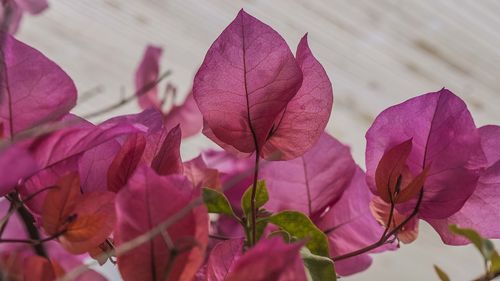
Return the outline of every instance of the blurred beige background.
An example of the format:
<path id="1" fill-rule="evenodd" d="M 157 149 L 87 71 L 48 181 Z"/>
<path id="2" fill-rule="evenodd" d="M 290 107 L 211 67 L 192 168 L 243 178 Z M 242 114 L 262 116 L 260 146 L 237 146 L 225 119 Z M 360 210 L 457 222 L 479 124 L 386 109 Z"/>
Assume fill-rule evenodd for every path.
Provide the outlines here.
<path id="1" fill-rule="evenodd" d="M 80 114 L 93 111 L 119 101 L 123 89 L 128 96 L 133 93 L 133 74 L 147 42 L 164 46 L 163 69 L 171 69 L 173 73 L 168 80 L 178 86 L 181 97 L 188 91 L 194 74 L 210 45 L 241 8 L 274 27 L 287 41 L 293 50 L 303 34 L 308 32 L 311 47 L 333 80 L 335 100 L 334 109 L 328 128 L 335 136 L 351 146 L 355 159 L 364 166 L 364 133 L 379 112 L 389 106 L 421 93 L 438 90 L 445 86 L 465 99 L 478 125 L 500 123 L 500 1 L 400 1 L 394 0 L 374 1 L 370 0 L 358 1 L 277 1 L 255 0 L 244 1 L 96 0 L 53 0 L 49 10 L 37 17 L 26 17 L 17 37 L 40 50 L 59 64 L 72 76 L 81 94 L 98 86 L 102 90 L 90 99 L 79 104 L 75 112 Z M 469 280 L 482 272 L 482 261 L 472 247 L 444 247 L 434 232 L 422 222 L 422 229 L 418 242 L 404 246 L 399 251 L 375 256 L 373 265 L 369 270 L 344 280 L 438 280 L 431 265 L 437 264 L 450 274 L 453 280 Z M 184 159 L 197 155 L 201 148 L 211 146 L 204 136 L 189 139 L 183 146 Z M 115 114 L 138 111 L 134 103 L 111 113 Z M 116 277 L 109 265 L 106 273 Z"/>

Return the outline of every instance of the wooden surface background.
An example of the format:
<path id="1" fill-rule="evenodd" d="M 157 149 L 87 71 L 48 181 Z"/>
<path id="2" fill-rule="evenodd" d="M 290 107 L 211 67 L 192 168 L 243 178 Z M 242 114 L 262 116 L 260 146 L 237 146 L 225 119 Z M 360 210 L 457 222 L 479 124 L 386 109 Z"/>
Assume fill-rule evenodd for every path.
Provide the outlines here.
<path id="1" fill-rule="evenodd" d="M 171 69 L 173 73 L 168 80 L 178 86 L 181 96 L 185 94 L 191 85 L 193 76 L 210 45 L 241 8 L 274 27 L 287 40 L 293 51 L 301 37 L 308 31 L 311 48 L 328 72 L 334 84 L 335 105 L 328 130 L 351 147 L 356 160 L 363 166 L 364 160 L 364 133 L 376 115 L 383 109 L 413 96 L 447 87 L 466 101 L 478 125 L 500 123 L 500 2 L 495 0 L 445 1 L 426 0 L 416 1 L 383 0 L 335 1 L 278 1 L 256 0 L 240 1 L 102 0 L 53 0 L 49 10 L 37 17 L 26 17 L 17 37 L 40 50 L 64 68 L 75 81 L 80 93 L 99 87 L 99 93 L 79 104 L 75 112 L 82 114 L 96 110 L 119 100 L 122 94 L 131 95 L 133 73 L 146 44 L 153 43 L 164 47 L 163 69 Z M 482 261 L 471 247 L 445 247 L 425 223 L 421 223 L 422 230 L 418 242 L 405 246 L 396 253 L 376 254 L 373 266 L 366 272 L 344 279 L 349 280 L 437 280 L 431 265 L 437 264 L 450 273 L 454 280 L 469 280 L 482 272 Z M 203 136 L 189 139 L 183 146 L 183 155 L 188 158 L 196 155 L 202 147 L 212 146 Z M 113 114 L 138 111 L 134 104 L 113 112 Z M 108 265 L 106 271 L 114 280 L 118 277 Z"/>

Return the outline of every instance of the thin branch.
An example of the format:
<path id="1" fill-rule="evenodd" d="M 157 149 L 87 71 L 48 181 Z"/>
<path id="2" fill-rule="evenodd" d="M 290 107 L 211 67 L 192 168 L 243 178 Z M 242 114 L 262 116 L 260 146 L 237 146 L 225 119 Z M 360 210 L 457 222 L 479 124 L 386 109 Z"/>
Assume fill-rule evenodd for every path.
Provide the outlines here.
<path id="1" fill-rule="evenodd" d="M 16 210 L 15 204 L 12 201 L 11 203 L 8 210 L 8 211 L 4 217 L 0 220 L 0 238 L 2 237 L 10 218 Z"/>
<path id="2" fill-rule="evenodd" d="M 29 201 L 33 199 L 36 196 L 41 193 L 56 187 L 57 186 L 49 186 L 38 190 L 35 192 L 27 196 L 25 196 L 27 197 L 20 202 L 23 204 L 24 204 Z"/>
<path id="3" fill-rule="evenodd" d="M 82 116 L 85 119 L 89 119 L 102 115 L 119 108 L 132 101 L 136 99 L 136 98 L 145 94 L 154 87 L 161 81 L 167 77 L 171 74 L 171 70 L 168 70 L 158 77 L 158 79 L 152 82 L 145 85 L 145 86 L 138 90 L 132 95 L 128 97 L 123 98 L 117 103 L 111 105 L 102 109 L 96 111 Z"/>
<path id="4" fill-rule="evenodd" d="M 44 243 L 55 239 L 61 236 L 62 235 L 66 232 L 66 230 L 62 230 L 64 231 L 61 231 L 52 235 L 42 239 L 34 239 L 36 240 L 30 239 L 0 239 L 0 243 L 19 243 L 35 245 L 40 245 Z"/>
<path id="5" fill-rule="evenodd" d="M 410 215 L 402 222 L 392 230 L 381 237 L 380 240 L 370 245 L 355 251 L 342 255 L 336 257 L 332 257 L 332 261 L 337 261 L 342 260 L 356 256 L 366 253 L 383 245 L 387 242 L 387 240 L 398 233 L 410 220 L 416 216 L 419 210 L 421 202 L 423 198 L 423 187 L 420 191 L 418 199 L 414 209 Z"/>
<path id="6" fill-rule="evenodd" d="M 257 231 L 256 226 L 257 212 L 256 201 L 257 185 L 259 168 L 259 164 L 260 154 L 258 149 L 256 149 L 255 158 L 256 156 L 255 162 L 253 179 L 253 183 L 251 193 L 251 222 L 250 220 L 251 233 L 250 246 L 252 246 L 256 244 L 257 243 L 256 239 L 257 235 L 256 236 Z"/>
<path id="7" fill-rule="evenodd" d="M 92 98 L 97 95 L 103 92 L 104 91 L 104 87 L 102 85 L 98 85 L 94 87 L 83 92 L 79 94 L 78 101 L 80 103 L 84 103 Z"/>

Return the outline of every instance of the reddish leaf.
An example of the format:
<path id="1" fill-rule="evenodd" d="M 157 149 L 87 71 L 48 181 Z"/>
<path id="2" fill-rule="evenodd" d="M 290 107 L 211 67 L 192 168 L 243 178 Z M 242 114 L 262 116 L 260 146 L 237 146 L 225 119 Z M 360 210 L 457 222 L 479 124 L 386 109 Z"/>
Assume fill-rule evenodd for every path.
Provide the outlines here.
<path id="1" fill-rule="evenodd" d="M 51 166 L 38 172 L 25 181 L 23 185 L 19 186 L 18 190 L 23 200 L 30 198 L 26 203 L 32 213 L 38 215 L 42 214 L 43 207 L 46 196 L 51 187 L 56 185 L 57 181 L 62 177 L 70 173 L 75 173 L 78 169 L 78 156 L 74 156 Z M 31 195 L 36 194 L 35 197 Z"/>
<path id="2" fill-rule="evenodd" d="M 180 127 L 179 125 L 169 131 L 168 135 L 165 138 L 160 148 L 151 163 L 151 167 L 160 175 L 178 174 L 182 174 L 183 170 L 182 162 L 180 154 L 181 134 Z"/>
<path id="3" fill-rule="evenodd" d="M 76 104 L 76 89 L 71 79 L 60 67 L 36 50 L 8 35 L 1 35 L 5 40 L 2 45 L 2 56 L 3 60 L 0 81 L 0 122 L 4 124 L 6 137 L 10 137 L 22 131 L 50 121 L 57 120 L 66 114 Z"/>
<path id="4" fill-rule="evenodd" d="M 107 182 L 108 190 L 115 192 L 117 192 L 124 186 L 125 186 L 128 180 L 132 175 L 137 167 L 142 157 L 146 144 L 146 138 L 140 134 L 130 134 L 128 137 L 118 153 L 117 153 L 110 166 L 107 175 Z"/>
<path id="5" fill-rule="evenodd" d="M 24 272 L 23 257 L 19 254 L 15 252 L 6 253 L 8 252 L 0 254 L 0 270 L 2 277 L 9 281 L 23 281 L 23 274 Z"/>
<path id="6" fill-rule="evenodd" d="M 61 266 L 56 262 L 45 258 L 40 256 L 29 256 L 24 261 L 24 268 L 30 270 L 24 270 L 24 281 L 53 281 L 65 275 L 65 272 Z"/>
<path id="7" fill-rule="evenodd" d="M 388 223 L 390 212 L 390 205 L 379 197 L 374 197 L 370 203 L 370 209 L 372 213 L 379 223 L 385 227 L 389 224 Z M 402 242 L 407 244 L 413 242 L 417 238 L 418 234 L 418 217 L 415 217 L 406 224 L 403 229 L 396 234 L 397 238 Z M 397 225 L 401 224 L 409 215 L 409 214 L 400 213 L 396 208 L 393 212 L 393 216 L 389 229 L 390 231 L 394 229 Z"/>
<path id="8" fill-rule="evenodd" d="M 375 175 L 375 179 L 378 195 L 385 201 L 389 203 L 395 200 L 394 196 L 397 192 L 398 185 L 401 185 L 401 177 L 406 164 L 406 161 L 412 149 L 412 139 L 409 139 L 391 148 L 386 152 L 383 155 L 377 167 Z"/>
<path id="9" fill-rule="evenodd" d="M 141 108 L 146 109 L 151 108 L 151 107 L 161 111 L 163 103 L 158 97 L 158 90 L 155 82 L 158 78 L 159 74 L 159 61 L 162 54 L 162 48 L 151 45 L 148 45 L 145 51 L 141 62 L 135 73 L 135 87 L 138 94 L 138 101 Z M 145 89 L 147 91 L 140 91 Z"/>
<path id="10" fill-rule="evenodd" d="M 203 159 L 202 154 L 196 158 L 184 163 L 183 167 L 184 171 L 184 175 L 190 180 L 195 187 L 207 187 L 221 191 L 222 189 L 219 172 L 216 169 L 208 168 Z"/>
<path id="11" fill-rule="evenodd" d="M 329 119 L 333 103 L 333 92 L 331 83 L 325 71 L 321 65 L 313 55 L 309 47 L 306 34 L 301 40 L 297 48 L 296 58 L 303 74 L 303 81 L 301 87 L 297 93 L 287 105 L 282 115 L 277 118 L 268 140 L 264 146 L 262 152 L 263 158 L 271 160 L 279 159 L 284 160 L 292 159 L 303 154 L 307 151 L 317 142 L 324 130 Z"/>
<path id="12" fill-rule="evenodd" d="M 430 170 L 430 165 L 426 167 L 425 167 L 423 171 L 412 180 L 408 185 L 404 186 L 397 196 L 395 202 L 398 203 L 403 203 L 408 201 L 414 198 L 416 198 L 423 187 L 428 174 L 429 168 Z"/>
<path id="13" fill-rule="evenodd" d="M 190 211 L 166 230 L 171 240 L 178 251 L 178 256 L 173 260 L 170 254 L 173 249 L 168 246 L 162 235 L 158 235 L 149 241 L 122 255 L 118 256 L 118 266 L 124 281 L 147 280 L 171 280 L 190 281 L 203 261 L 204 253 L 208 240 L 208 215 L 205 207 L 201 206 Z M 124 188 L 118 193 L 116 205 L 118 218 L 115 233 L 116 242 L 118 246 L 146 232 L 177 213 L 195 198 L 192 185 L 185 177 L 180 175 L 160 176 L 148 167 L 140 166 Z M 166 279 L 165 275 L 168 267 L 172 268 Z"/>
<path id="14" fill-rule="evenodd" d="M 111 233 L 113 229 L 115 221 L 114 202 L 114 194 L 106 192 L 98 192 L 81 195 L 80 190 L 79 179 L 78 174 L 74 173 L 63 177 L 59 180 L 56 186 L 49 191 L 45 199 L 42 216 L 44 229 L 50 235 L 59 235 L 59 240 L 65 249 L 72 253 L 77 254 L 83 253 L 101 244 Z"/>
<path id="15" fill-rule="evenodd" d="M 65 229 L 69 223 L 70 223 L 75 219 L 70 217 L 81 198 L 79 177 L 77 173 L 72 173 L 60 178 L 55 187 L 48 191 L 44 204 L 42 214 L 43 222 L 43 226 L 45 230 L 50 236 L 58 233 Z"/>
<path id="16" fill-rule="evenodd" d="M 237 150 L 244 153 L 251 153 L 263 146 L 276 119 L 281 113 L 300 87 L 302 80 L 302 73 L 285 41 L 278 33 L 268 26 L 241 10 L 235 19 L 221 34 L 212 45 L 208 51 L 204 61 L 194 78 L 193 93 L 194 97 L 209 129 L 215 137 L 211 139 L 219 144 L 223 143 L 232 146 Z"/>
<path id="17" fill-rule="evenodd" d="M 376 191 L 375 178 L 376 168 L 382 156 L 387 149 L 408 139 L 412 138 L 413 147 L 406 162 L 411 174 L 416 175 L 430 165 L 423 189 L 423 197 L 419 210 L 419 216 L 424 219 L 440 219 L 448 217 L 458 211 L 475 190 L 479 176 L 480 168 L 485 162 L 478 131 L 470 114 L 464 102 L 450 91 L 443 89 L 438 92 L 426 94 L 412 99 L 387 109 L 378 116 L 366 134 L 367 144 L 366 154 L 367 180 L 372 190 Z M 396 206 L 401 213 L 410 213 L 415 207 L 417 197 L 407 202 Z"/>
<path id="18" fill-rule="evenodd" d="M 293 279 L 288 279 L 288 271 L 291 267 L 296 265 L 295 262 L 299 255 L 299 251 L 302 245 L 297 243 L 291 244 L 285 244 L 280 236 L 273 238 L 259 241 L 259 243 L 248 251 L 236 261 L 228 275 L 225 281 L 260 281 L 277 280 L 281 281 L 288 280 L 294 280 L 296 281 L 307 280 L 302 263 L 301 270 L 297 272 Z"/>
<path id="19" fill-rule="evenodd" d="M 84 194 L 79 201 L 72 213 L 76 218 L 72 223 L 67 224 L 67 231 L 59 239 L 64 248 L 71 253 L 77 254 L 84 253 L 102 244 L 111 233 L 115 225 L 116 217 L 114 206 L 114 194 L 110 192 L 93 192 L 95 193 Z"/>

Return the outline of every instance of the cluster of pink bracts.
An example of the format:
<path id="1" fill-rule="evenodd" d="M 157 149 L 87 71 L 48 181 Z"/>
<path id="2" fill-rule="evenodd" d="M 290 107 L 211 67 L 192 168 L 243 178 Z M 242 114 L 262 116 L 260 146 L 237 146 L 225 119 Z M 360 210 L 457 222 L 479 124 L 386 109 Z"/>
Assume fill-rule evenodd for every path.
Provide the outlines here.
<path id="1" fill-rule="evenodd" d="M 304 251 L 335 261 L 336 274 L 345 276 L 364 270 L 371 265 L 370 253 L 397 249 L 396 240 L 408 243 L 416 239 L 420 218 L 432 225 L 446 244 L 455 245 L 467 243 L 448 231 L 449 223 L 474 228 L 487 238 L 500 238 L 500 127 L 493 125 L 477 128 L 464 102 L 446 89 L 416 97 L 387 109 L 378 116 L 366 134 L 366 174 L 352 159 L 349 148 L 324 132 L 333 104 L 332 86 L 326 73 L 309 48 L 306 35 L 300 42 L 294 57 L 283 38 L 270 27 L 242 11 L 211 46 L 194 80 L 193 89 L 183 104 L 164 112 L 156 84 L 160 74 L 158 61 L 163 50 L 148 46 L 135 78 L 141 113 L 116 117 L 96 125 L 68 112 L 75 106 L 77 91 L 70 77 L 44 55 L 9 35 L 2 35 L 2 56 L 0 84 L 0 201 L 0 275 L 10 280 L 50 280 L 76 273 L 87 254 L 102 263 L 115 259 L 123 280 L 319 280 L 305 264 Z M 265 181 L 268 195 L 262 206 L 253 207 L 259 220 L 289 210 L 301 212 L 327 242 L 326 251 L 314 247 L 312 232 L 287 242 L 271 223 L 262 229 L 258 240 L 248 244 L 251 234 L 242 225 L 252 226 L 250 214 L 240 202 L 247 188 L 255 184 L 256 177 Z M 225 150 L 206 151 L 193 160 L 182 162 L 180 155 L 181 139 L 198 133 L 202 128 L 205 135 Z M 225 195 L 234 216 L 222 214 L 210 218 L 201 198 L 202 189 L 207 187 Z M 103 280 L 97 272 L 86 270 L 76 280 Z"/>

